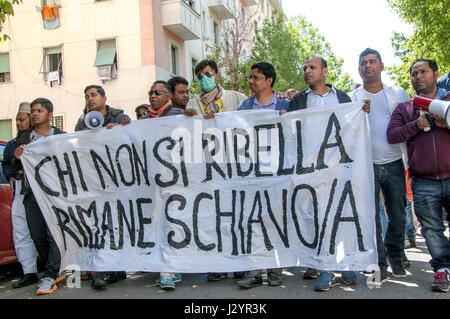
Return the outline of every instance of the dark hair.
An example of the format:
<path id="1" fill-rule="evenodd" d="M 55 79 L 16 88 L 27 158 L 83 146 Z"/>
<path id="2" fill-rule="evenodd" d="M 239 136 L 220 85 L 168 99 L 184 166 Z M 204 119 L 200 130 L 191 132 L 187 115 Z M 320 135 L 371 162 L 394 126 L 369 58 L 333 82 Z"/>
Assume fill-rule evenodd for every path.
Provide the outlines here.
<path id="1" fill-rule="evenodd" d="M 201 72 L 205 67 L 210 66 L 217 74 L 218 72 L 218 68 L 216 62 L 212 60 L 202 60 L 196 65 L 195 70 L 195 74 L 197 74 Z"/>
<path id="2" fill-rule="evenodd" d="M 264 62 L 260 62 L 255 64 L 251 67 L 251 70 L 256 69 L 258 69 L 266 78 L 272 78 L 271 88 L 272 87 L 273 87 L 275 83 L 276 79 L 276 73 L 274 68 L 270 63 Z"/>
<path id="3" fill-rule="evenodd" d="M 90 85 L 85 88 L 84 93 L 86 94 L 87 91 L 91 89 L 96 89 L 99 94 L 103 97 L 106 95 L 105 91 L 101 86 L 97 85 Z"/>
<path id="4" fill-rule="evenodd" d="M 138 106 L 135 109 L 136 117 L 139 118 L 140 116 L 140 114 L 139 109 L 144 108 L 148 113 L 148 104 L 142 104 Z"/>
<path id="5" fill-rule="evenodd" d="M 439 71 L 438 70 L 438 66 L 436 61 L 435 60 L 427 59 L 416 59 L 411 66 L 409 70 L 410 75 L 412 73 L 412 69 L 415 64 L 419 62 L 427 62 L 430 68 L 435 72 Z"/>
<path id="6" fill-rule="evenodd" d="M 366 48 L 363 52 L 362 51 L 359 57 L 359 63 L 363 57 L 366 56 L 370 54 L 375 54 L 381 63 L 383 63 L 382 60 L 381 56 L 379 52 L 375 50 L 370 48 Z"/>
<path id="7" fill-rule="evenodd" d="M 39 104 L 40 104 L 49 112 L 47 113 L 52 113 L 53 111 L 53 105 L 51 101 L 45 98 L 38 98 L 31 102 L 30 107 L 31 109 L 34 105 Z"/>
<path id="8" fill-rule="evenodd" d="M 170 92 L 170 90 L 169 86 L 167 82 L 162 80 L 156 80 L 158 81 L 153 82 L 152 86 L 154 86 L 156 84 L 160 84 L 164 85 L 165 89 L 166 87 L 167 92 Z"/>
<path id="9" fill-rule="evenodd" d="M 168 81 L 169 91 L 169 92 L 174 93 L 175 93 L 175 89 L 177 84 L 180 84 L 189 85 L 189 82 L 184 78 L 180 76 L 175 76 L 177 77 L 173 77 Z"/>
<path id="10" fill-rule="evenodd" d="M 308 60 L 312 58 L 316 58 L 321 60 L 322 66 L 324 68 L 328 68 L 327 63 L 327 62 L 324 58 L 317 56 L 311 56 L 306 59 L 307 60 Z"/>

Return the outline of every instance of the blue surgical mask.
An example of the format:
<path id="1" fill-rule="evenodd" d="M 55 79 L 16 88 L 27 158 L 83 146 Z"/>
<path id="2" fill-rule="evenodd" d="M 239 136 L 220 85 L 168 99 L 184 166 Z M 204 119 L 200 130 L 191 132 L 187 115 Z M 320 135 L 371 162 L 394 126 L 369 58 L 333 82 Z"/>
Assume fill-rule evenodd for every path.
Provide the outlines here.
<path id="1" fill-rule="evenodd" d="M 209 92 L 215 88 L 216 86 L 215 79 L 214 77 L 204 76 L 203 76 L 201 80 L 199 82 L 200 88 L 205 92 Z"/>

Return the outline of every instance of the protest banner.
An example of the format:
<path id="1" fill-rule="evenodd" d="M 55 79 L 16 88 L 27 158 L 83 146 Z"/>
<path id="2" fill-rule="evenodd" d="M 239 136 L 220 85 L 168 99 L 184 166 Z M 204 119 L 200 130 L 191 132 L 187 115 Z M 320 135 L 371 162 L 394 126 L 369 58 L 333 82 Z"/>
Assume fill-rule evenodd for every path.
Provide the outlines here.
<path id="1" fill-rule="evenodd" d="M 193 118 L 182 115 L 137 121 L 124 126 L 52 136 L 27 145 L 23 155 L 24 170 L 62 256 L 62 270 L 75 264 L 83 270 L 100 271 L 137 271 L 197 273 L 202 272 L 227 272 L 280 267 L 302 266 L 325 270 L 350 270 L 361 271 L 376 263 L 374 188 L 370 133 L 366 114 L 356 102 L 336 106 L 292 112 L 279 116 L 277 111 L 246 111 L 219 113 L 214 119 Z"/>

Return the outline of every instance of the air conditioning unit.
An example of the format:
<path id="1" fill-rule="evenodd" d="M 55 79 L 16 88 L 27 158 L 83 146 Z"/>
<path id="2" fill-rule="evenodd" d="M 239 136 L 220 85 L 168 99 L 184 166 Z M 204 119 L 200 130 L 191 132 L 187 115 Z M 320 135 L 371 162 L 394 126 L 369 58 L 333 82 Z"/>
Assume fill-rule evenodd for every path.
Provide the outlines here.
<path id="1" fill-rule="evenodd" d="M 115 79 L 117 78 L 117 69 L 115 64 L 113 64 L 111 65 L 99 66 L 97 70 L 97 72 L 98 76 L 101 81 L 105 81 Z"/>

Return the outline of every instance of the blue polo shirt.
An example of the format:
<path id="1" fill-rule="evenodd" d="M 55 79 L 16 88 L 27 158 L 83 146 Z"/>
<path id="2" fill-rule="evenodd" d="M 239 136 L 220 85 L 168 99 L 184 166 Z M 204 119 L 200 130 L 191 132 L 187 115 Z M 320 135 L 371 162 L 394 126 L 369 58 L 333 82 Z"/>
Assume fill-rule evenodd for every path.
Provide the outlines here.
<path id="1" fill-rule="evenodd" d="M 277 95 L 275 91 L 271 91 L 273 92 L 273 98 L 267 104 L 263 105 L 261 105 L 261 104 L 255 96 L 253 103 L 252 108 L 252 109 L 256 110 L 257 109 L 261 109 L 274 110 L 276 109 L 277 101 Z"/>

